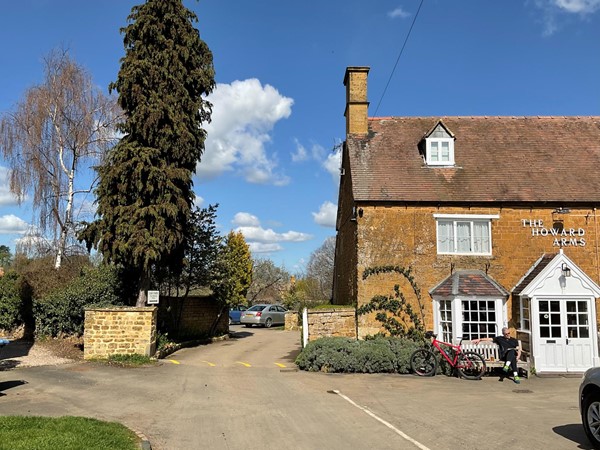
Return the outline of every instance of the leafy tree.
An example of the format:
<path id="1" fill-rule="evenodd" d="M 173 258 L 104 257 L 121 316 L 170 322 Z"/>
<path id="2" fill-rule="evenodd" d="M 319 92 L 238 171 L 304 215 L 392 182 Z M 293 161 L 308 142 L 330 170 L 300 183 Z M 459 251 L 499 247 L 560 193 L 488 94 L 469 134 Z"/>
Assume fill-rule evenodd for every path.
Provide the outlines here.
<path id="1" fill-rule="evenodd" d="M 242 233 L 231 231 L 228 235 L 224 246 L 220 254 L 218 265 L 218 271 L 219 275 L 214 284 L 213 290 L 218 301 L 226 305 L 236 305 L 245 302 L 247 293 L 252 282 L 252 260 L 248 244 L 246 242 Z"/>
<path id="2" fill-rule="evenodd" d="M 5 245 L 0 245 L 0 267 L 5 268 L 7 268 L 10 264 L 12 260 L 12 255 L 9 247 Z"/>
<path id="3" fill-rule="evenodd" d="M 192 176 L 203 151 L 206 134 L 201 127 L 202 123 L 210 120 L 211 106 L 202 96 L 211 93 L 215 85 L 212 54 L 193 25 L 197 20 L 196 15 L 184 7 L 181 0 L 149 0 L 142 5 L 134 6 L 128 19 L 130 23 L 123 29 L 125 52 L 117 79 L 109 88 L 118 92 L 118 102 L 126 114 L 126 119 L 119 127 L 124 136 L 98 170 L 100 181 L 96 192 L 98 199 L 98 219 L 87 226 L 80 236 L 90 246 L 95 246 L 108 260 L 132 269 L 136 274 L 139 288 L 137 306 L 145 305 L 152 270 L 167 266 L 175 273 L 182 271 L 193 201 Z"/>
<path id="4" fill-rule="evenodd" d="M 320 247 L 311 254 L 307 267 L 306 276 L 308 278 L 314 280 L 312 292 L 308 293 L 316 300 L 328 300 L 332 298 L 335 249 L 335 237 L 328 237 Z"/>
<path id="5" fill-rule="evenodd" d="M 158 281 L 162 283 L 161 290 L 171 293 L 174 289 L 178 295 L 182 292 L 185 297 L 191 292 L 203 288 L 209 288 L 214 285 L 219 255 L 223 246 L 223 239 L 216 228 L 216 218 L 217 204 L 202 209 L 196 208 L 191 214 L 190 229 L 186 247 L 184 268 L 180 275 L 171 273 L 168 267 L 164 269 L 164 274 L 158 274 Z"/>
<path id="6" fill-rule="evenodd" d="M 304 277 L 295 279 L 290 288 L 283 296 L 283 302 L 286 307 L 299 311 L 306 307 L 309 308 L 322 304 L 326 301 L 318 296 L 319 288 L 317 281 L 313 278 Z"/>
<path id="7" fill-rule="evenodd" d="M 86 70 L 71 59 L 66 51 L 53 51 L 44 59 L 45 78 L 42 83 L 28 89 L 14 111 L 4 114 L 0 119 L 0 146 L 10 168 L 10 189 L 21 202 L 30 192 L 39 227 L 43 232 L 50 231 L 55 242 L 56 252 L 54 267 L 59 268 L 69 243 L 74 243 L 76 225 L 75 198 L 77 194 L 91 192 L 94 185 L 78 186 L 79 172 L 101 158 L 115 142 L 115 125 L 118 115 L 118 109 L 114 99 L 107 97 L 95 86 Z"/>
<path id="8" fill-rule="evenodd" d="M 252 283 L 249 288 L 247 298 L 250 303 L 255 303 L 266 300 L 273 300 L 279 303 L 282 299 L 282 295 L 289 285 L 290 275 L 284 268 L 278 267 L 269 259 L 259 259 L 253 261 L 252 276 Z"/>

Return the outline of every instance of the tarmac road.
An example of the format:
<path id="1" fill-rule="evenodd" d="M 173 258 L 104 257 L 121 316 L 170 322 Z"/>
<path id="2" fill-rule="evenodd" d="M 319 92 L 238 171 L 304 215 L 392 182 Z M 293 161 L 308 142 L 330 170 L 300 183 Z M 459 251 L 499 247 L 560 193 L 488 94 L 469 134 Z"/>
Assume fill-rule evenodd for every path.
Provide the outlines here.
<path id="1" fill-rule="evenodd" d="M 0 372 L 0 415 L 79 415 L 120 422 L 148 437 L 153 449 L 370 449 L 581 449 L 591 448 L 584 435 L 578 411 L 577 394 L 579 378 L 532 378 L 517 386 L 508 380 L 501 383 L 493 376 L 477 382 L 439 376 L 424 379 L 409 375 L 369 375 L 308 373 L 294 370 L 293 361 L 299 349 L 299 332 L 232 326 L 238 338 L 180 351 L 153 367 L 128 369 L 85 363 L 15 369 Z"/>

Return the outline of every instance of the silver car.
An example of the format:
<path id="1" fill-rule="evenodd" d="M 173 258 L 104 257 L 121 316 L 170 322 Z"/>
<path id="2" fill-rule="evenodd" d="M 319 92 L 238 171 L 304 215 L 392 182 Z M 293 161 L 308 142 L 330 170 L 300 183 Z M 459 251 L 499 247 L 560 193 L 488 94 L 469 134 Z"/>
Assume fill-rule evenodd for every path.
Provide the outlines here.
<path id="1" fill-rule="evenodd" d="M 287 309 L 280 305 L 262 304 L 257 304 L 242 312 L 240 323 L 245 325 L 246 327 L 250 327 L 253 325 L 261 325 L 269 329 L 273 325 L 278 325 L 285 324 L 285 316 Z"/>
<path id="2" fill-rule="evenodd" d="M 600 448 L 600 367 L 594 367 L 586 371 L 581 382 L 579 390 L 579 401 L 583 427 L 588 438 L 595 448 Z"/>

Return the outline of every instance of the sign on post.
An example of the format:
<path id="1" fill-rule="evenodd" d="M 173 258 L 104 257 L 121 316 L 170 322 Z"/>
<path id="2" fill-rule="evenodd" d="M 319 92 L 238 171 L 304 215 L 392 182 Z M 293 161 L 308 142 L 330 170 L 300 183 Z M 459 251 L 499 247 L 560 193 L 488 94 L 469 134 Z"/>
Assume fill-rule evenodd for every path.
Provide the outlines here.
<path id="1" fill-rule="evenodd" d="M 158 304 L 159 304 L 159 291 L 147 291 L 147 302 L 149 305 Z"/>

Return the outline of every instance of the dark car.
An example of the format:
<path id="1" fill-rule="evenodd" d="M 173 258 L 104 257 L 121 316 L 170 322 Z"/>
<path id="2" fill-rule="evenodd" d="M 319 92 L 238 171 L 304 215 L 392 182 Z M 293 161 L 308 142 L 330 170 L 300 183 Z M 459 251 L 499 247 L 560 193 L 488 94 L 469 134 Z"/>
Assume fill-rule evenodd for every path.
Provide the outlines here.
<path id="1" fill-rule="evenodd" d="M 287 309 L 280 305 L 262 304 L 258 304 L 251 307 L 242 313 L 240 321 L 243 324 L 247 327 L 251 327 L 253 325 L 261 325 L 269 329 L 273 325 L 281 325 L 285 324 L 285 316 Z"/>
<path id="2" fill-rule="evenodd" d="M 247 308 L 248 307 L 241 305 L 237 305 L 239 306 L 234 306 L 230 307 L 229 312 L 229 324 L 235 324 L 240 323 L 240 319 L 242 312 L 246 310 Z"/>
<path id="3" fill-rule="evenodd" d="M 586 434 L 589 440 L 595 448 L 600 448 L 600 367 L 595 367 L 586 371 L 579 388 L 579 403 L 583 426 Z"/>

